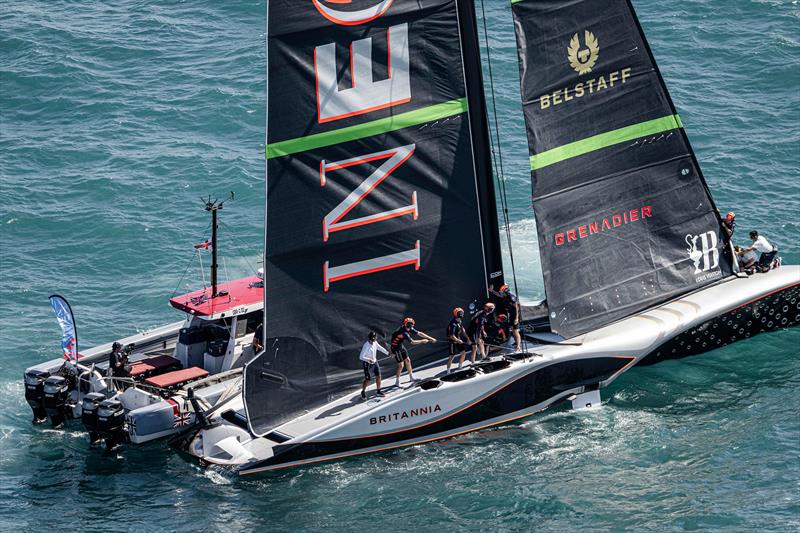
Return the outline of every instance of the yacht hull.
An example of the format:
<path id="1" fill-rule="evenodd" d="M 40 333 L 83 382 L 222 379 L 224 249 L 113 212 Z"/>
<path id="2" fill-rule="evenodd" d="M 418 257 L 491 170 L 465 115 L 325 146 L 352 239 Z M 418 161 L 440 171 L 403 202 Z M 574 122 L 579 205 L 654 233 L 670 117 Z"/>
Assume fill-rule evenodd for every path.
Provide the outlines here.
<path id="1" fill-rule="evenodd" d="M 222 418 L 212 420 L 213 428 L 200 429 L 185 440 L 184 450 L 207 464 L 225 464 L 244 476 L 434 441 L 522 419 L 569 399 L 575 407 L 596 406 L 600 390 L 634 365 L 701 353 L 762 332 L 798 325 L 800 321 L 800 267 L 787 266 L 770 273 L 731 279 L 574 339 L 553 343 L 527 346 L 530 353 L 509 354 L 475 366 L 471 376 L 446 376 L 443 361 L 415 373 L 425 379 L 410 388 L 393 391 L 385 397 L 361 401 L 357 393 L 352 393 L 282 425 L 263 437 L 254 437 L 242 423 L 237 427 Z"/>

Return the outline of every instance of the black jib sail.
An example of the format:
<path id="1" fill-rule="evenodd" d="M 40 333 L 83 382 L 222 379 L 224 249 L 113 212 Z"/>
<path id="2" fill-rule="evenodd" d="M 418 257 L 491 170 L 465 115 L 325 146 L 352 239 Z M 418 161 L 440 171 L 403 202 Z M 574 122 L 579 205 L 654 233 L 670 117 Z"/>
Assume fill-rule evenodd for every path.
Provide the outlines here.
<path id="1" fill-rule="evenodd" d="M 383 345 L 405 316 L 415 317 L 417 328 L 439 337 L 455 305 L 465 306 L 484 297 L 488 274 L 500 264 L 493 195 L 483 112 L 475 113 L 470 103 L 483 94 L 465 83 L 465 69 L 479 67 L 477 39 L 458 38 L 465 23 L 454 0 L 312 0 L 304 2 L 268 1 L 267 229 L 265 263 L 265 353 L 247 365 L 244 394 L 251 430 L 260 436 L 300 411 L 325 403 L 363 378 L 358 352 L 370 329 L 377 332 Z M 435 347 L 423 346 L 411 352 L 416 365 L 432 360 Z M 387 380 L 394 371 L 394 360 L 382 364 Z M 492 210 L 480 212 L 489 194 Z"/>
<path id="2" fill-rule="evenodd" d="M 512 6 L 518 42 L 522 98 L 529 143 L 534 209 L 538 227 L 539 243 L 552 329 L 566 338 L 576 336 L 715 281 L 731 273 L 728 256 L 724 255 L 718 213 L 630 2 L 623 0 L 517 0 Z"/>

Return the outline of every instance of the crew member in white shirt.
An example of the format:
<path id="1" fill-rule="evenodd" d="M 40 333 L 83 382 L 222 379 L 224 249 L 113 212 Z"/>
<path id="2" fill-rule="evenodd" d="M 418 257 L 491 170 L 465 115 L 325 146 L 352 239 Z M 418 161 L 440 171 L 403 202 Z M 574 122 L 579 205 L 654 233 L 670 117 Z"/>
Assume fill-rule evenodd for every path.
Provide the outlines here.
<path id="1" fill-rule="evenodd" d="M 362 363 L 364 374 L 364 379 L 362 385 L 361 398 L 366 400 L 366 389 L 372 377 L 376 379 L 377 396 L 382 397 L 384 396 L 381 390 L 381 371 L 377 356 L 378 351 L 386 355 L 390 354 L 387 350 L 377 342 L 377 332 L 370 331 L 367 342 L 363 344 L 359 357 Z"/>
<path id="2" fill-rule="evenodd" d="M 768 271 L 774 258 L 777 254 L 777 248 L 769 243 L 764 236 L 759 235 L 757 231 L 751 231 L 749 235 L 753 243 L 751 247 L 746 250 L 760 252 L 758 264 L 762 271 Z"/>

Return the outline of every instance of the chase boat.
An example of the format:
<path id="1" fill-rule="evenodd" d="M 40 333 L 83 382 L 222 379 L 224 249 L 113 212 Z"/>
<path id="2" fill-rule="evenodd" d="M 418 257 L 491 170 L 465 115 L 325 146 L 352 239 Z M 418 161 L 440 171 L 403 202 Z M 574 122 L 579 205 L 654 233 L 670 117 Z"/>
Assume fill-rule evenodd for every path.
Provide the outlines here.
<path id="1" fill-rule="evenodd" d="M 64 303 L 56 310 L 60 321 L 65 320 L 74 326 L 65 343 L 64 357 L 29 367 L 25 372 L 25 397 L 32 409 L 34 424 L 49 421 L 54 428 L 62 428 L 68 420 L 80 419 L 93 445 L 105 442 L 107 448 L 112 449 L 123 443 L 140 444 L 172 435 L 194 424 L 197 410 L 213 408 L 214 404 L 240 391 L 243 364 L 254 355 L 252 338 L 263 317 L 263 273 L 218 284 L 216 277 L 216 212 L 223 204 L 209 202 L 207 209 L 212 211 L 212 241 L 201 246 L 212 249 L 212 286 L 171 298 L 169 304 L 186 315 L 184 320 L 114 341 L 124 346 L 128 361 L 127 377 L 113 377 L 109 371 L 109 358 L 113 342 L 102 344 L 78 353 L 73 317 L 66 301 L 56 296 L 50 298 Z"/>

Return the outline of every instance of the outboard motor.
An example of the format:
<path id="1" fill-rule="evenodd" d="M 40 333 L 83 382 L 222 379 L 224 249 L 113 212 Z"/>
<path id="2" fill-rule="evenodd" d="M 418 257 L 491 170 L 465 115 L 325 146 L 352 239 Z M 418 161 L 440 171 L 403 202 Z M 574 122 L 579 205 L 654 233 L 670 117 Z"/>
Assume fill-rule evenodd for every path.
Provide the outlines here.
<path id="1" fill-rule="evenodd" d="M 32 422 L 35 424 L 41 424 L 47 420 L 47 412 L 44 406 L 44 382 L 50 377 L 50 373 L 46 371 L 35 370 L 31 370 L 25 373 L 24 382 L 25 380 L 25 397 L 33 411 L 33 418 Z"/>
<path id="2" fill-rule="evenodd" d="M 47 378 L 44 383 L 43 388 L 43 401 L 45 410 L 51 421 L 53 428 L 60 429 L 63 427 L 67 413 L 67 402 L 69 395 L 69 382 L 64 376 L 55 375 Z"/>
<path id="3" fill-rule="evenodd" d="M 96 425 L 96 430 L 100 438 L 105 440 L 107 450 L 112 451 L 120 446 L 125 441 L 124 418 L 124 409 L 120 401 L 112 399 L 108 399 L 101 402 L 97 408 Z"/>
<path id="4" fill-rule="evenodd" d="M 102 440 L 97 430 L 97 412 L 100 404 L 105 400 L 105 394 L 94 392 L 88 394 L 83 398 L 82 405 L 82 414 L 81 416 L 82 422 L 89 435 L 90 441 L 90 446 L 96 446 Z"/>

